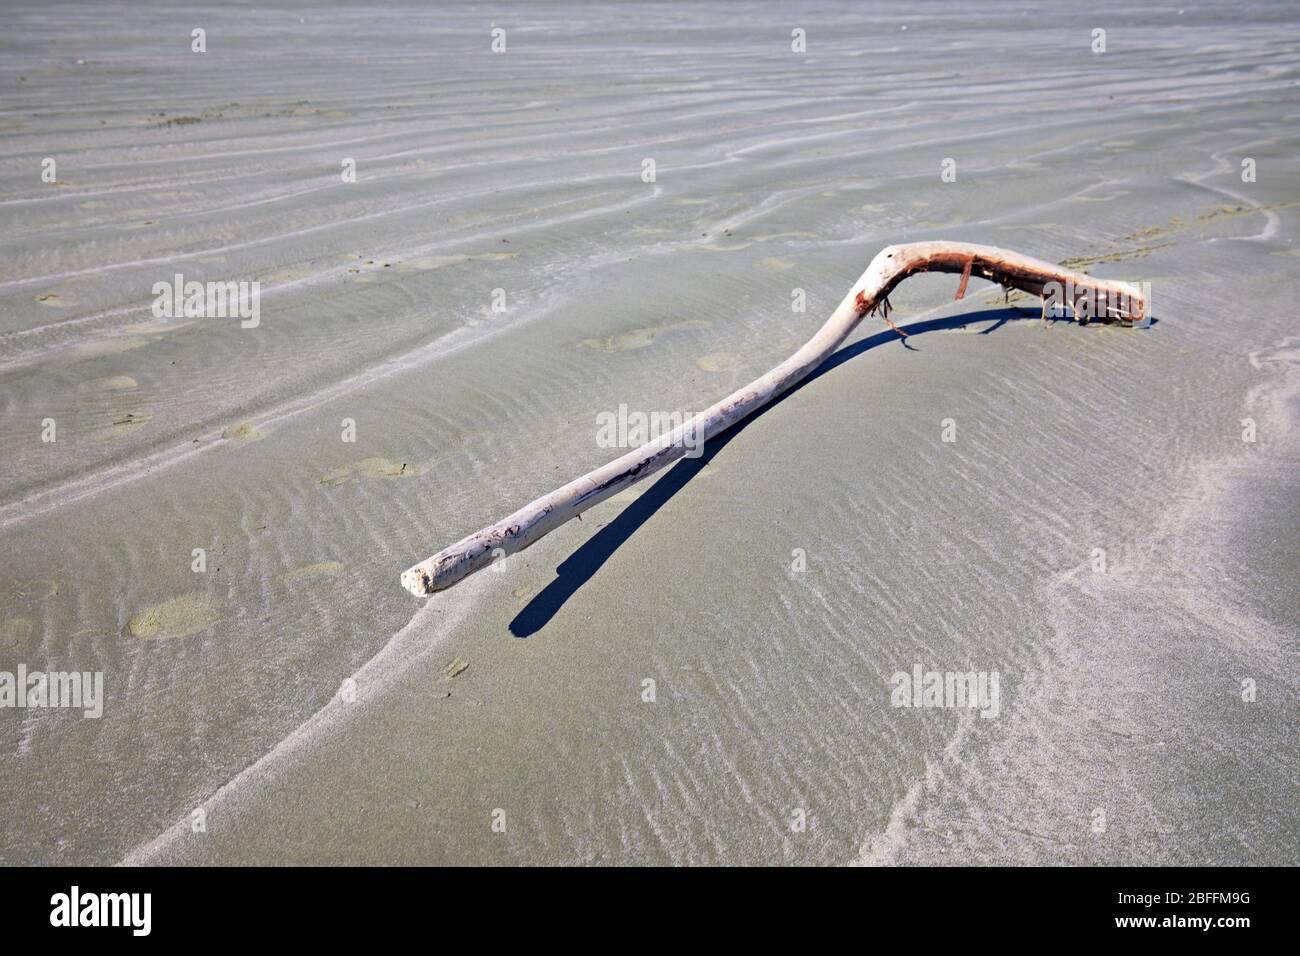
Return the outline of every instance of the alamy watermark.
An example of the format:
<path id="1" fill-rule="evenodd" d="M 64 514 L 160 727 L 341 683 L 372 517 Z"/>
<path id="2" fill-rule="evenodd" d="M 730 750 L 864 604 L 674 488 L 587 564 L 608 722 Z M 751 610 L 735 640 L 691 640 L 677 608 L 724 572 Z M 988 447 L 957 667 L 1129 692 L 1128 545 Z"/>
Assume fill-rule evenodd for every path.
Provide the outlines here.
<path id="1" fill-rule="evenodd" d="M 25 664 L 19 664 L 17 672 L 0 671 L 0 708 L 11 707 L 70 708 L 83 709 L 83 717 L 97 719 L 103 715 L 103 672 L 28 671 Z"/>
<path id="2" fill-rule="evenodd" d="M 1086 322 L 1092 319 L 1107 320 L 1121 319 L 1146 323 L 1151 313 L 1151 287 L 1149 282 L 1136 283 L 1137 297 L 1120 290 L 1099 290 L 1094 287 L 1077 287 L 1071 278 L 1064 283 L 1053 281 L 1045 284 L 1042 294 L 1044 316 L 1063 314 L 1068 307 L 1081 320 Z"/>
<path id="3" fill-rule="evenodd" d="M 964 707 L 979 710 L 981 718 L 997 718 L 1000 712 L 1000 677 L 998 671 L 925 671 L 921 663 L 916 663 L 911 672 L 898 671 L 892 675 L 889 682 L 893 687 L 890 704 L 895 707 L 952 709 Z"/>
<path id="4" fill-rule="evenodd" d="M 241 328 L 256 328 L 260 322 L 260 281 L 186 281 L 181 273 L 176 273 L 172 282 L 158 281 L 152 287 L 153 300 L 152 311 L 155 318 L 239 318 Z"/>
<path id="5" fill-rule="evenodd" d="M 686 448 L 686 458 L 697 458 L 703 454 L 705 436 L 701 424 L 695 423 L 696 416 L 689 412 L 631 411 L 627 404 L 619 404 L 617 411 L 602 411 L 596 415 L 596 443 L 600 448 L 636 448 L 654 441 L 664 446 L 680 444 Z"/>
<path id="6" fill-rule="evenodd" d="M 129 927 L 135 937 L 149 936 L 151 930 L 151 912 L 152 894 L 148 892 L 114 893 L 81 892 L 79 886 L 73 885 L 68 893 L 56 893 L 50 898 L 51 911 L 49 920 L 52 927 Z"/>

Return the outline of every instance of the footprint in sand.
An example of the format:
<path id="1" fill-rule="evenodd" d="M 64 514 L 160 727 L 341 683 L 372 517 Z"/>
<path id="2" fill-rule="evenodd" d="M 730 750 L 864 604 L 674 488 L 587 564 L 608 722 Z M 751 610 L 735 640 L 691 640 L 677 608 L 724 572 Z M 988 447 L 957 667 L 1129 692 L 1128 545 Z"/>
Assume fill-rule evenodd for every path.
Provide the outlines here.
<path id="1" fill-rule="evenodd" d="M 413 477 L 423 474 L 425 468 L 406 462 L 398 462 L 384 457 L 371 457 L 331 471 L 317 481 L 328 487 L 334 487 L 355 479 Z"/>
<path id="2" fill-rule="evenodd" d="M 580 341 L 579 346 L 601 352 L 622 352 L 648 347 L 662 334 L 685 329 L 696 329 L 709 327 L 711 323 L 703 320 L 687 320 L 665 325 L 634 329 L 627 332 L 605 338 L 591 338 Z"/>
<path id="3" fill-rule="evenodd" d="M 162 603 L 149 607 L 133 616 L 129 623 L 129 630 L 132 636 L 146 640 L 181 638 L 194 635 L 210 627 L 219 620 L 219 616 L 209 603 L 207 597 L 199 592 L 191 592 Z"/>

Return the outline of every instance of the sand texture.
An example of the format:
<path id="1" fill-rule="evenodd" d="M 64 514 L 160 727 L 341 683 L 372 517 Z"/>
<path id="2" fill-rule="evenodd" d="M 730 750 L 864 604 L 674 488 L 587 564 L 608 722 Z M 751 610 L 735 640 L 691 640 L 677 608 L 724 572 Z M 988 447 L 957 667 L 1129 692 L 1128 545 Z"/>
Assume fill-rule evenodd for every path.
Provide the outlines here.
<path id="1" fill-rule="evenodd" d="M 0 708 L 0 864 L 65 863 L 1294 864 L 1300 860 L 1299 654 L 1300 413 L 1300 16 L 1285 4 L 1060 5 L 1050 17 L 992 4 L 747 4 L 508 4 L 114 7 L 56 1 L 6 10 L 0 76 L 0 669 L 103 671 L 103 718 L 70 709 Z M 749 422 L 450 591 L 419 601 L 398 584 L 403 569 L 623 451 L 598 441 L 598 416 L 619 410 L 694 413 L 777 364 L 815 331 L 883 245 L 932 239 L 989 243 L 1114 279 L 1151 282 L 1151 329 L 1039 321 L 1039 300 L 975 280 L 959 302 L 956 275 L 911 278 L 891 296 L 907 342 L 869 318 L 822 370 Z M 999 674 L 999 711 L 894 706 L 890 677 L 921 669 Z M 260 318 L 154 313 L 155 286 L 179 275 L 199 283 L 260 282 Z"/>

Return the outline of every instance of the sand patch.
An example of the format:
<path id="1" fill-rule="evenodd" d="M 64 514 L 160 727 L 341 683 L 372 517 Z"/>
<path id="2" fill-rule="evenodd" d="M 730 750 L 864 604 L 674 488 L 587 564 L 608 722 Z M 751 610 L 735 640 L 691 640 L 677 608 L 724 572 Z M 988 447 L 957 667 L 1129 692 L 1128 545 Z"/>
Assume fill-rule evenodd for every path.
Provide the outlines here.
<path id="1" fill-rule="evenodd" d="M 457 227 L 478 225 L 490 221 L 492 216 L 486 213 L 463 213 L 448 218 L 447 222 L 449 226 Z"/>
<path id="2" fill-rule="evenodd" d="M 1091 266 L 1101 263 L 1119 262 L 1142 258 L 1157 250 L 1168 246 L 1173 243 L 1158 243 L 1153 245 L 1127 250 L 1122 250 L 1088 256 L 1069 257 L 1058 263 L 1063 267 L 1080 271 L 1084 271 Z"/>
<path id="3" fill-rule="evenodd" d="M 328 487 L 334 487 L 358 479 L 413 477 L 422 474 L 425 469 L 408 462 L 400 462 L 382 457 L 370 457 L 327 473 L 317 482 Z"/>
<path id="4" fill-rule="evenodd" d="M 93 437 L 96 442 L 107 442 L 117 440 L 130 435 L 149 422 L 153 417 L 151 412 L 145 409 L 135 412 L 128 412 L 121 414 L 109 425 L 94 432 Z"/>
<path id="5" fill-rule="evenodd" d="M 326 109 L 315 107 L 299 106 L 287 111 L 288 115 L 299 116 L 312 116 L 329 119 L 342 119 L 349 118 L 351 114 L 347 111 L 335 109 Z"/>
<path id="6" fill-rule="evenodd" d="M 34 301 L 44 306 L 59 308 L 66 308 L 76 305 L 76 299 L 65 293 L 51 292 L 39 293 L 33 297 Z"/>
<path id="7" fill-rule="evenodd" d="M 1229 219 L 1263 213 L 1268 210 L 1291 207 L 1298 204 L 1293 202 L 1254 206 L 1244 205 L 1221 205 L 1198 215 L 1189 222 L 1178 216 L 1170 219 L 1167 225 L 1147 227 L 1123 237 L 1123 241 L 1137 241 L 1163 237 L 1179 231 L 1214 224 Z"/>
<path id="8" fill-rule="evenodd" d="M 793 263 L 774 257 L 768 257 L 761 259 L 758 263 L 759 267 L 768 271 L 784 271 L 794 267 Z"/>
<path id="9" fill-rule="evenodd" d="M 294 582 L 317 577 L 328 577 L 336 575 L 344 569 L 344 563 L 336 561 L 326 561 L 302 566 L 287 573 L 282 577 L 288 582 Z"/>
<path id="10" fill-rule="evenodd" d="M 176 331 L 194 324 L 199 320 L 193 319 L 185 321 L 163 320 L 128 324 L 122 327 L 123 331 L 135 335 L 150 335 L 159 337 L 168 332 Z"/>
<path id="11" fill-rule="evenodd" d="M 222 438 L 237 444 L 243 444 L 258 441 L 266 437 L 266 433 L 255 429 L 251 421 L 246 421 L 230 426 L 222 431 Z"/>
<path id="12" fill-rule="evenodd" d="M 291 282 L 305 279 L 315 274 L 315 271 L 309 268 L 286 268 L 265 275 L 261 277 L 262 281 L 271 282 Z"/>
<path id="13" fill-rule="evenodd" d="M 146 640 L 167 639 L 191 636 L 208 628 L 219 620 L 219 616 L 201 592 L 191 592 L 147 608 L 133 616 L 129 623 L 129 630 L 132 636 Z"/>
<path id="14" fill-rule="evenodd" d="M 138 381 L 131 376 L 123 375 L 118 375 L 98 380 L 97 384 L 99 388 L 110 391 L 118 391 L 134 389 L 138 387 Z"/>
<path id="15" fill-rule="evenodd" d="M 711 323 L 703 320 L 685 320 L 680 322 L 636 329 L 606 338 L 591 338 L 583 340 L 578 344 L 582 347 L 602 352 L 619 352 L 635 350 L 650 346 L 660 336 L 666 333 L 687 329 L 697 329 L 710 327 Z"/>
<path id="16" fill-rule="evenodd" d="M 719 372 L 735 370 L 738 366 L 739 362 L 735 356 L 729 353 L 712 353 L 701 357 L 696 360 L 697 367 L 707 372 Z"/>
<path id="17" fill-rule="evenodd" d="M 482 262 L 489 262 L 513 260 L 519 258 L 519 252 L 497 252 L 495 253 L 463 254 L 441 255 L 418 257 L 398 263 L 396 267 L 398 271 L 430 271 L 450 265 L 471 261 Z"/>
<path id="18" fill-rule="evenodd" d="M 105 356 L 114 355 L 140 348 L 151 343 L 153 339 L 135 336 L 120 336 L 83 342 L 72 346 L 64 353 L 53 358 L 50 363 L 51 367 L 60 368 L 71 366 L 83 361 Z"/>
<path id="19" fill-rule="evenodd" d="M 59 592 L 59 581 L 52 579 L 29 579 L 16 583 L 14 590 L 15 594 L 21 599 L 30 599 L 43 600 L 56 596 Z"/>
<path id="20" fill-rule="evenodd" d="M 429 271 L 466 261 L 467 256 L 460 254 L 436 255 L 419 257 L 411 259 L 399 264 L 399 269 L 403 271 Z"/>
<path id="21" fill-rule="evenodd" d="M 36 625 L 34 619 L 23 617 L 0 618 L 0 649 L 9 650 L 27 650 L 31 648 L 36 629 Z"/>
<path id="22" fill-rule="evenodd" d="M 1003 292 L 996 292 L 992 295 L 983 299 L 985 305 L 1004 305 L 1013 304 L 1020 301 L 1039 301 L 1039 296 L 1031 296 L 1019 289 L 1009 289 Z"/>

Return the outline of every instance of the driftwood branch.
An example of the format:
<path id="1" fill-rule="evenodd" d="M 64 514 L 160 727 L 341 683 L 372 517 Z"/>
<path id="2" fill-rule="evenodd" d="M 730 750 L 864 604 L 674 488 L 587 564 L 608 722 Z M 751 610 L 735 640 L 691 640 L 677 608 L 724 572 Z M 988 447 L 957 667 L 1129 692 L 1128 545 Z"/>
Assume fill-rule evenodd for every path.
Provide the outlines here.
<path id="1" fill-rule="evenodd" d="M 402 585 L 418 596 L 446 589 L 501 557 L 522 550 L 587 509 L 685 456 L 687 452 L 755 412 L 802 380 L 831 355 L 866 315 L 876 314 L 905 336 L 889 319 L 889 293 L 907 276 L 932 270 L 962 275 L 956 298 L 963 297 L 969 278 L 974 276 L 1044 297 L 1044 313 L 1049 302 L 1070 306 L 1084 321 L 1093 316 L 1103 321 L 1142 322 L 1147 306 L 1140 289 L 1128 283 L 1100 279 L 996 247 L 950 242 L 921 242 L 887 247 L 879 253 L 820 330 L 790 358 L 664 436 L 550 492 L 494 524 L 472 534 L 402 573 Z"/>

